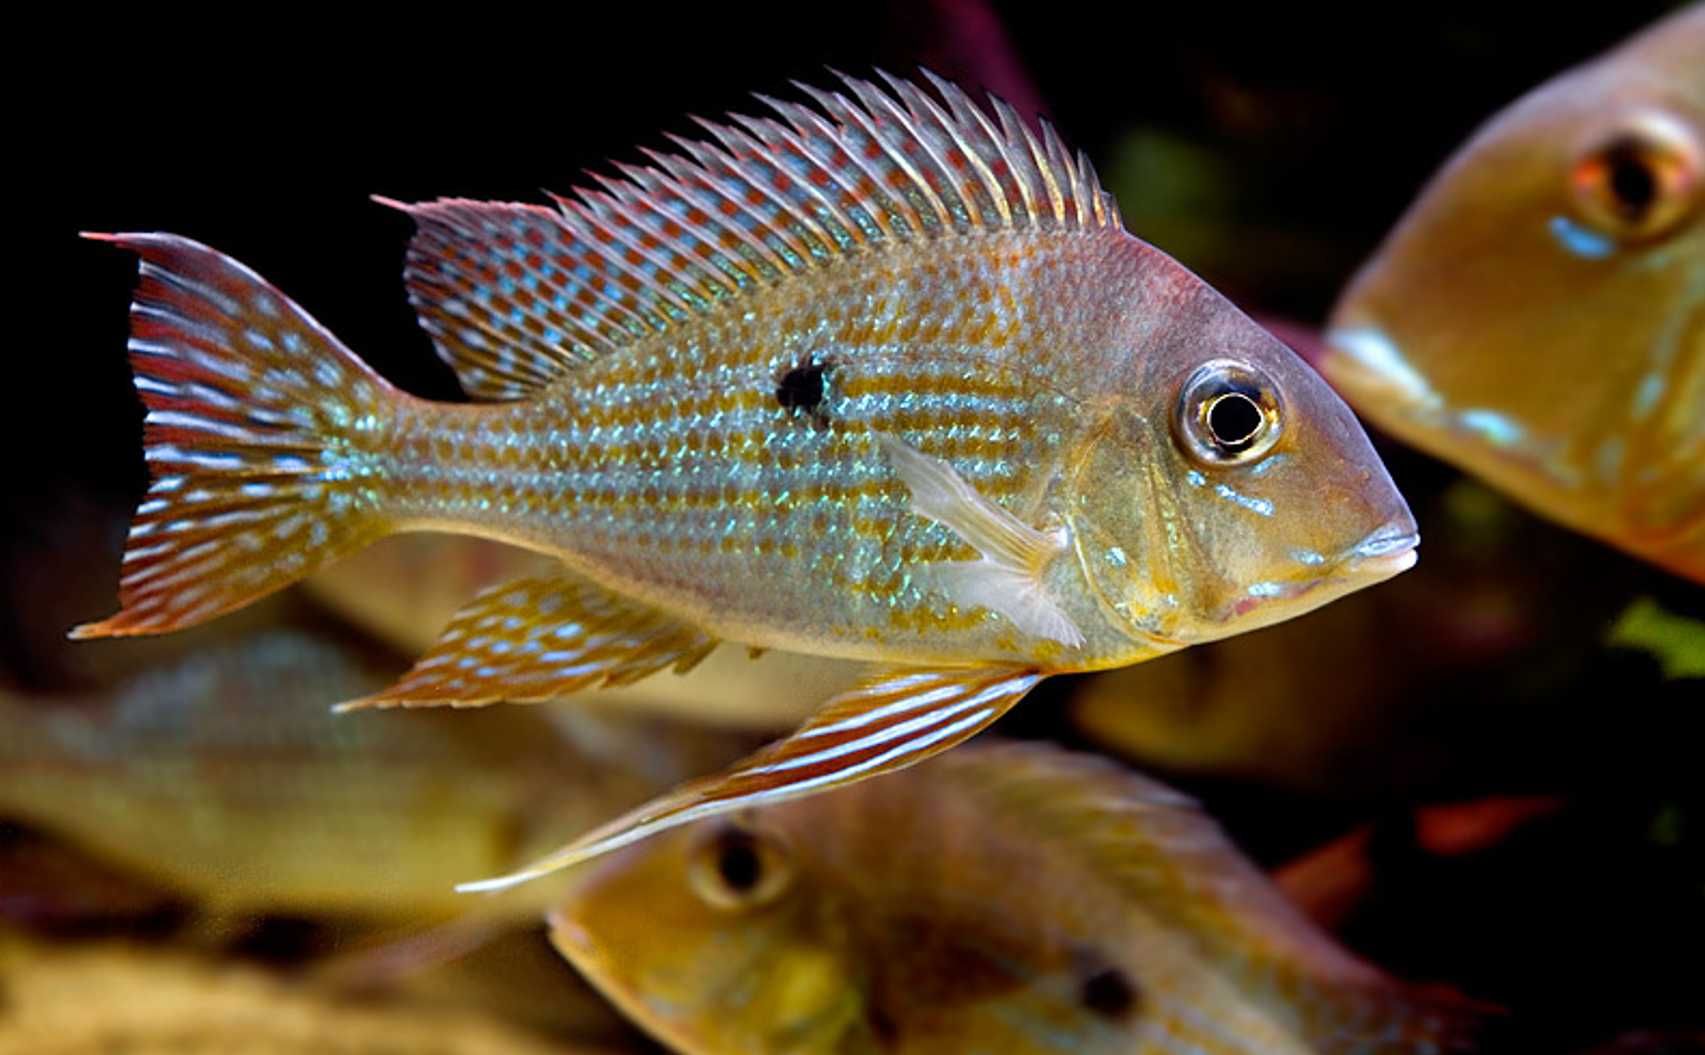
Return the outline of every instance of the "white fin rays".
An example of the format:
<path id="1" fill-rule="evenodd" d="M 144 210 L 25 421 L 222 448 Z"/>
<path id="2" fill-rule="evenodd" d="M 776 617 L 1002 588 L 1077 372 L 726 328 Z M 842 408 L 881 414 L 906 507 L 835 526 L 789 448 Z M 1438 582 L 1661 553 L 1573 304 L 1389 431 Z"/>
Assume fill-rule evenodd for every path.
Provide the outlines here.
<path id="1" fill-rule="evenodd" d="M 1067 547 L 1063 528 L 1044 532 L 1031 527 L 980 494 L 944 460 L 920 452 L 894 436 L 878 432 L 873 435 L 898 476 L 911 492 L 913 512 L 952 530 L 982 555 L 980 560 L 929 565 L 924 574 L 927 581 L 965 608 L 985 608 L 1004 616 L 1025 633 L 1076 648 L 1085 640 L 1078 627 L 1050 596 L 1041 577 L 1050 561 Z"/>
<path id="2" fill-rule="evenodd" d="M 511 875 L 459 885 L 461 892 L 493 892 L 527 882 L 691 821 L 813 794 L 915 765 L 976 735 L 1022 699 L 1045 675 L 1029 668 L 976 667 L 952 669 L 892 668 L 876 672 L 853 689 L 834 698 L 792 735 L 763 749 L 717 776 L 691 782 L 585 835 L 568 846 Z"/>
<path id="3" fill-rule="evenodd" d="M 701 142 L 670 136 L 679 153 L 644 152 L 651 165 L 616 164 L 617 176 L 594 176 L 599 187 L 556 199 L 557 207 L 451 200 L 410 205 L 377 199 L 407 211 L 420 226 L 409 248 L 405 278 L 420 321 L 471 396 L 494 401 L 524 398 L 589 358 L 618 353 L 636 341 L 681 325 L 728 299 L 825 267 L 849 255 L 956 234 L 1009 231 L 1077 232 L 1119 227 L 1117 209 L 1081 154 L 1074 156 L 1046 123 L 1038 136 L 1007 104 L 991 99 L 992 117 L 960 89 L 925 72 L 929 88 L 883 73 L 888 88 L 844 75 L 842 93 L 799 86 L 814 105 L 763 98 L 775 117 L 732 115 L 724 122 L 701 121 L 709 136 Z"/>

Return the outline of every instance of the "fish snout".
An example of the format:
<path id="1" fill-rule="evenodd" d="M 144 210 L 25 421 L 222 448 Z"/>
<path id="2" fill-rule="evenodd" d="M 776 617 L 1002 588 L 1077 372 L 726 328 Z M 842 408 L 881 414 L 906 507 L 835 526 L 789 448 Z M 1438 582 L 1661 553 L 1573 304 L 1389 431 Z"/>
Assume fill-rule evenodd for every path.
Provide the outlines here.
<path id="1" fill-rule="evenodd" d="M 1356 320 L 1331 327 L 1325 337 L 1325 350 L 1320 361 L 1321 372 L 1351 403 L 1361 409 L 1379 405 L 1402 407 L 1414 412 L 1436 409 L 1442 400 L 1428 380 L 1405 356 L 1401 345 L 1386 328 L 1371 321 Z"/>
<path id="2" fill-rule="evenodd" d="M 1405 511 L 1402 516 L 1385 523 L 1347 549 L 1338 565 L 1343 572 L 1361 578 L 1379 580 L 1391 577 L 1414 566 L 1418 558 L 1419 533 L 1413 518 Z"/>

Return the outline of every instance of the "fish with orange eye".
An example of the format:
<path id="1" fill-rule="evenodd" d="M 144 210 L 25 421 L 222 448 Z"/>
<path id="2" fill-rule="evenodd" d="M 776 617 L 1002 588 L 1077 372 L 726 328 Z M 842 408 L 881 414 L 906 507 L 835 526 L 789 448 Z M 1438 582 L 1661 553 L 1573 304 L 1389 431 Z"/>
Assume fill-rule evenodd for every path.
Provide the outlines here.
<path id="1" fill-rule="evenodd" d="M 998 102 L 988 111 L 951 84 L 848 79 L 843 93 L 807 90 L 814 105 L 767 99 L 775 117 L 737 116 L 556 206 L 463 201 L 397 205 L 417 223 L 404 277 L 420 321 L 474 403 L 431 403 L 395 389 L 255 271 L 205 246 L 167 233 L 96 235 L 141 257 L 129 342 L 152 480 L 126 540 L 116 614 L 73 631 L 77 637 L 162 633 L 217 617 L 397 531 L 444 531 L 496 539 L 553 557 L 548 570 L 501 584 L 473 599 L 401 681 L 350 706 L 468 706 L 543 699 L 694 667 L 723 642 L 881 664 L 786 738 L 718 775 L 683 786 L 519 873 L 468 888 L 502 887 L 703 816 L 812 793 L 906 767 L 976 735 L 1052 674 L 1117 667 L 1289 618 L 1411 567 L 1419 538 L 1412 516 L 1349 408 L 1296 355 L 1175 261 L 1129 234 L 1087 160 Z"/>
<path id="2" fill-rule="evenodd" d="M 1545 84 L 1491 120 L 1448 162 L 1344 293 L 1332 317 L 1322 371 L 1361 414 L 1390 433 L 1482 477 L 1545 516 L 1705 583 L 1705 7 L 1693 4 L 1606 55 Z"/>

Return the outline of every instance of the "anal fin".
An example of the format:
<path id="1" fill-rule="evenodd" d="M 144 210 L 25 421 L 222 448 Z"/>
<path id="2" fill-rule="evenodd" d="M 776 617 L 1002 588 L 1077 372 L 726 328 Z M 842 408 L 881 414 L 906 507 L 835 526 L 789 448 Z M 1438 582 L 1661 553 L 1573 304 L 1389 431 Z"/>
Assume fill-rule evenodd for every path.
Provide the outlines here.
<path id="1" fill-rule="evenodd" d="M 583 836 L 562 849 L 510 875 L 458 886 L 464 892 L 501 890 L 543 876 L 693 820 L 822 792 L 917 764 L 972 737 L 1010 709 L 1045 676 L 1038 670 L 1018 667 L 981 667 L 938 669 L 909 667 L 882 669 L 828 703 L 792 735 L 766 747 L 721 774 L 688 783 Z"/>
<path id="2" fill-rule="evenodd" d="M 488 589 L 458 613 L 435 645 L 396 684 L 376 694 L 338 706 L 339 711 L 373 708 L 442 706 L 471 707 L 502 701 L 535 702 L 553 699 L 593 685 L 625 685 L 671 665 L 680 674 L 692 668 L 716 647 L 717 638 L 649 607 L 617 595 L 565 572 L 519 579 Z"/>

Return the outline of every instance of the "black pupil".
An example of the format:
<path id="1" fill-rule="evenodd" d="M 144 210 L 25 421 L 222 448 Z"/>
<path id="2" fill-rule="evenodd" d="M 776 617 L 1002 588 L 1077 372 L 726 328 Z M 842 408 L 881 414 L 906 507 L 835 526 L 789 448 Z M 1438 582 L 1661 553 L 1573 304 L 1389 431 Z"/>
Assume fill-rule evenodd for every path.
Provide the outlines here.
<path id="1" fill-rule="evenodd" d="M 1609 188 L 1624 216 L 1630 220 L 1638 220 L 1654 205 L 1658 194 L 1657 180 L 1650 166 L 1636 145 L 1624 145 L 1613 148 L 1606 160 L 1609 171 Z"/>
<path id="2" fill-rule="evenodd" d="M 722 838 L 718 851 L 717 865 L 719 874 L 729 890 L 739 893 L 746 893 L 755 888 L 761 878 L 762 866 L 758 850 L 752 838 L 744 833 L 730 833 Z"/>
<path id="3" fill-rule="evenodd" d="M 1247 446 L 1256 435 L 1264 419 L 1261 408 L 1248 396 L 1234 392 L 1218 397 L 1210 404 L 1207 414 L 1207 425 L 1217 443 L 1228 448 Z"/>
<path id="4" fill-rule="evenodd" d="M 1109 968 L 1095 973 L 1084 980 L 1081 991 L 1081 1000 L 1084 1007 L 1097 1014 L 1109 1018 L 1124 1018 L 1134 1009 L 1137 997 L 1131 982 L 1123 972 L 1115 968 Z"/>
<path id="5" fill-rule="evenodd" d="M 809 364 L 791 369 L 781 378 L 776 391 L 776 398 L 783 408 L 812 410 L 822 402 L 824 392 L 823 379 L 824 367 L 819 364 Z"/>

